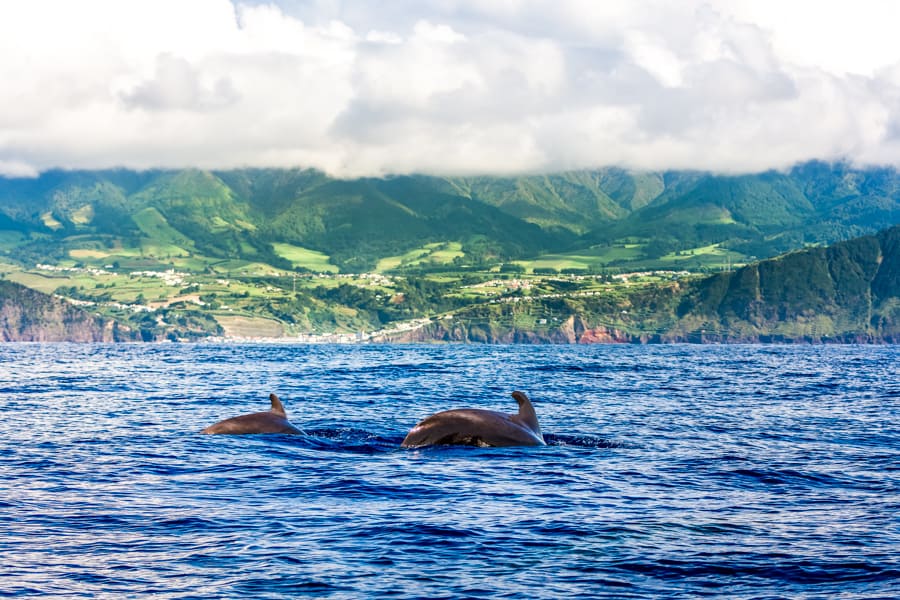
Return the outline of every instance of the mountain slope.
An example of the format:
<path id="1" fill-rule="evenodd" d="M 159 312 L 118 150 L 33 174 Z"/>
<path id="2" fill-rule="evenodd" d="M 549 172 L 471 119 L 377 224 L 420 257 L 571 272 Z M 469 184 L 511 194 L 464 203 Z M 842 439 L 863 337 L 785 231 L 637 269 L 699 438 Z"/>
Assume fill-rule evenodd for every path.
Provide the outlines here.
<path id="1" fill-rule="evenodd" d="M 336 180 L 313 170 L 250 169 L 216 172 L 194 170 L 133 172 L 121 170 L 88 172 L 50 171 L 35 179 L 0 179 L 0 250 L 25 263 L 63 260 L 73 249 L 160 262 L 171 256 L 201 255 L 215 260 L 242 259 L 291 269 L 292 264 L 277 254 L 274 244 L 287 244 L 325 254 L 345 272 L 370 271 L 379 260 L 435 243 L 457 243 L 462 249 L 457 264 L 479 266 L 560 253 L 598 256 L 597 248 L 629 243 L 632 248 L 622 262 L 660 258 L 668 253 L 694 250 L 715 244 L 749 256 L 767 257 L 812 244 L 825 244 L 870 233 L 900 222 L 900 175 L 892 169 L 857 170 L 845 165 L 810 163 L 785 173 L 729 176 L 690 172 L 636 173 L 614 168 L 537 176 L 460 178 L 417 176 Z"/>
<path id="2" fill-rule="evenodd" d="M 893 339 L 900 336 L 900 225 L 871 236 L 865 236 L 824 248 L 807 249 L 745 267 L 733 273 L 718 274 L 700 282 L 684 297 L 678 309 L 682 319 L 677 329 L 703 330 L 711 336 L 758 338 L 767 337 L 823 339 L 828 337 Z"/>
<path id="3" fill-rule="evenodd" d="M 583 233 L 598 225 L 621 219 L 629 213 L 628 209 L 620 205 L 602 189 L 600 172 L 578 172 L 565 174 L 516 178 L 494 178 L 486 177 L 466 179 L 447 179 L 448 183 L 465 196 L 484 203 L 495 206 L 512 215 L 547 228 L 562 228 L 577 233 Z"/>
<path id="4" fill-rule="evenodd" d="M 262 226 L 269 238 L 309 247 L 327 253 L 346 270 L 364 271 L 374 266 L 374 258 L 399 254 L 428 243 L 454 241 L 461 242 L 466 253 L 475 258 L 520 256 L 558 246 L 557 236 L 492 206 L 447 192 L 428 178 L 404 177 L 397 178 L 326 182 L 298 192 L 294 199 Z"/>
<path id="5" fill-rule="evenodd" d="M 562 297 L 537 297 L 528 302 L 471 306 L 455 313 L 452 320 L 438 320 L 423 328 L 393 337 L 407 341 L 439 340 L 495 343 L 716 342 L 900 342 L 900 225 L 876 234 L 842 242 L 827 248 L 807 249 L 698 280 L 632 288 L 631 292 Z"/>

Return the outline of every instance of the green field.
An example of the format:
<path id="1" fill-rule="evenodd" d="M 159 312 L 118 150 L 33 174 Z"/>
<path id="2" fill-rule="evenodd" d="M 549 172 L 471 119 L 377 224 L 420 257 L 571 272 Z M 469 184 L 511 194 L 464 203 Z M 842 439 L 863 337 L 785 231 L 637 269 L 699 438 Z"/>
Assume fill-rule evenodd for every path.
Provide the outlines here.
<path id="1" fill-rule="evenodd" d="M 695 268 L 699 267 L 716 268 L 723 268 L 741 266 L 749 261 L 748 257 L 740 253 L 721 247 L 717 244 L 713 244 L 684 251 L 669 254 L 658 259 L 660 263 L 667 265 L 671 268 Z"/>
<path id="2" fill-rule="evenodd" d="M 425 264 L 452 264 L 455 258 L 461 258 L 466 255 L 462 250 L 462 244 L 458 242 L 436 242 L 427 244 L 400 255 L 385 257 L 378 261 L 375 271 L 379 273 L 395 270 L 401 267 L 413 267 Z"/>
<path id="3" fill-rule="evenodd" d="M 56 289 L 62 285 L 68 285 L 68 279 L 56 278 L 51 278 L 31 273 L 17 272 L 7 274 L 6 279 L 26 286 L 44 293 L 53 293 Z"/>
<path id="4" fill-rule="evenodd" d="M 209 268 L 216 273 L 223 274 L 230 276 L 255 277 L 284 276 L 291 273 L 265 263 L 236 259 L 228 259 L 209 263 Z"/>
<path id="5" fill-rule="evenodd" d="M 63 228 L 63 224 L 58 221 L 53 215 L 52 211 L 47 211 L 40 215 L 42 221 L 45 226 L 50 229 L 55 231 L 59 230 Z"/>
<path id="6" fill-rule="evenodd" d="M 91 259 L 102 260 L 107 258 L 112 255 L 110 251 L 106 251 L 81 248 L 83 249 L 72 249 L 68 252 L 70 257 L 77 260 Z"/>
<path id="7" fill-rule="evenodd" d="M 272 243 L 275 253 L 293 263 L 294 267 L 304 268 L 317 273 L 338 273 L 338 267 L 330 263 L 330 257 L 323 253 L 298 246 L 285 243 Z"/>
<path id="8" fill-rule="evenodd" d="M 643 244 L 629 242 L 605 246 L 595 246 L 588 249 L 570 253 L 550 254 L 543 255 L 533 260 L 527 260 L 513 261 L 522 266 L 529 272 L 533 272 L 534 268 L 543 269 L 555 269 L 559 270 L 568 269 L 598 270 L 618 261 L 637 261 L 643 256 Z"/>
<path id="9" fill-rule="evenodd" d="M 172 244 L 161 243 L 155 240 L 141 239 L 141 255 L 148 258 L 169 259 L 175 257 L 184 257 L 189 255 L 190 253 L 182 247 L 178 245 Z"/>
<path id="10" fill-rule="evenodd" d="M 678 270 L 716 269 L 739 266 L 751 262 L 750 257 L 714 244 L 671 253 L 658 258 L 645 258 L 644 251 L 646 244 L 631 240 L 606 246 L 594 246 L 589 249 L 570 253 L 552 254 L 543 255 L 533 260 L 512 261 L 525 268 L 527 272 L 532 272 L 536 269 L 579 269 L 597 271 L 611 267 L 626 267 L 630 271 L 645 270 Z"/>
<path id="11" fill-rule="evenodd" d="M 72 222 L 77 225 L 85 225 L 90 223 L 94 217 L 94 212 L 92 204 L 86 204 L 73 212 L 70 216 Z"/>
<path id="12" fill-rule="evenodd" d="M 283 325 L 279 322 L 271 319 L 236 315 L 215 315 L 215 319 L 222 327 L 225 331 L 225 334 L 230 337 L 247 338 L 259 337 L 264 338 L 273 338 L 282 336 L 285 333 Z"/>

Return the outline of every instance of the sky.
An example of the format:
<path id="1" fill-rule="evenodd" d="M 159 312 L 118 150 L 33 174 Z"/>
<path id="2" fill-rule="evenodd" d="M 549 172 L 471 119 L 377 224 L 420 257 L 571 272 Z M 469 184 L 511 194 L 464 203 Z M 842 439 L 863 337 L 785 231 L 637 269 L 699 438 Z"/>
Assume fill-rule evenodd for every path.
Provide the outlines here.
<path id="1" fill-rule="evenodd" d="M 481 0 L 283 0 L 275 2 L 211 0 L 0 0 L 0 176 L 29 177 L 49 169 L 298 167 L 316 168 L 338 177 L 417 173 L 453 175 L 541 173 L 612 166 L 641 170 L 694 169 L 736 174 L 783 168 L 807 160 L 848 161 L 859 166 L 900 164 L 900 3 L 892 0 L 817 1 L 785 0 Z"/>

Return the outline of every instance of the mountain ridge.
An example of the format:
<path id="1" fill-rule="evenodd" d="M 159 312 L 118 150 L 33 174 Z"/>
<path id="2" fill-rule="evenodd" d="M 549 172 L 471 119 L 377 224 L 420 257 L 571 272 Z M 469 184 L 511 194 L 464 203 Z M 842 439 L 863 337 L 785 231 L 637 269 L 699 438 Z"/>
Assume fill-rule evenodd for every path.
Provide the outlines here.
<path id="1" fill-rule="evenodd" d="M 50 171 L 33 180 L 0 178 L 0 230 L 21 236 L 19 244 L 8 241 L 0 246 L 8 255 L 26 262 L 45 252 L 61 258 L 93 235 L 94 242 L 139 247 L 143 244 L 171 247 L 171 252 L 260 261 L 282 268 L 292 267 L 274 249 L 274 244 L 290 244 L 326 254 L 345 272 L 367 272 L 385 257 L 399 255 L 431 243 L 461 243 L 458 265 L 476 267 L 555 254 L 603 255 L 603 247 L 632 245 L 635 251 L 594 262 L 621 267 L 713 245 L 739 256 L 765 258 L 808 245 L 826 244 L 879 231 L 900 221 L 900 175 L 893 169 L 856 169 L 844 164 L 806 163 L 789 171 L 729 176 L 695 172 L 632 172 L 614 168 L 522 177 L 441 177 L 418 175 L 336 180 L 316 171 L 297 169 L 244 169 L 228 171 Z M 141 215 L 157 222 L 158 228 L 142 227 Z"/>

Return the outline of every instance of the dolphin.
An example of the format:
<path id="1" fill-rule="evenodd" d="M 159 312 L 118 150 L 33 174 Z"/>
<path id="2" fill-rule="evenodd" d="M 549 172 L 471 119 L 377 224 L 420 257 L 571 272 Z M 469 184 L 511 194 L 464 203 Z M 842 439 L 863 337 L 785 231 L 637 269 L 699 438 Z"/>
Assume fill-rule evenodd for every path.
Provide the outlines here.
<path id="1" fill-rule="evenodd" d="M 401 447 L 420 447 L 432 445 L 470 445 L 484 447 L 519 446 L 535 446 L 546 445 L 533 407 L 527 395 L 520 391 L 514 391 L 511 396 L 518 402 L 519 410 L 518 414 L 506 414 L 489 410 L 464 408 L 439 412 L 426 418 L 413 427 L 402 442 Z"/>
<path id="2" fill-rule="evenodd" d="M 206 427 L 200 433 L 207 434 L 304 434 L 301 430 L 292 425 L 288 420 L 285 410 L 279 398 L 274 394 L 270 394 L 271 407 L 269 411 L 243 415 L 227 419 Z"/>

